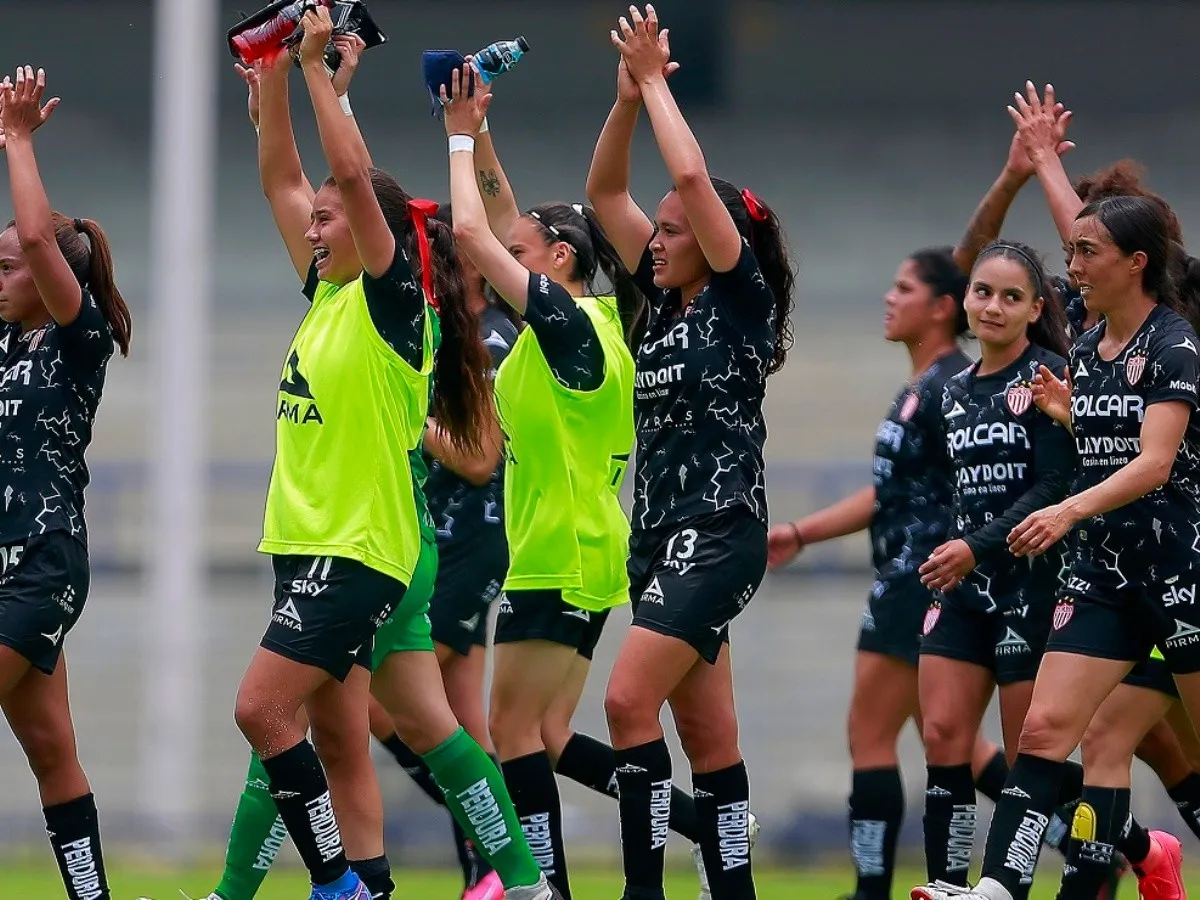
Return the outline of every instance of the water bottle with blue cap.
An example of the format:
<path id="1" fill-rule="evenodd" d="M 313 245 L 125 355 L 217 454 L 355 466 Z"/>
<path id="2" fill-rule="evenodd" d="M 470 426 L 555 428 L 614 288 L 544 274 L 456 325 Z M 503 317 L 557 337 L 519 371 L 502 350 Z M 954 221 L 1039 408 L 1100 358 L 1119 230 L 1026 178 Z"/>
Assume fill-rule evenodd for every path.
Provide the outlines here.
<path id="1" fill-rule="evenodd" d="M 512 40 L 494 42 L 476 53 L 472 59 L 472 65 L 479 74 L 484 84 L 488 84 L 497 77 L 513 68 L 522 56 L 529 51 L 530 47 L 526 39 L 522 36 Z"/>
<path id="2" fill-rule="evenodd" d="M 523 55 L 529 51 L 530 45 L 523 36 L 512 40 L 495 42 L 482 49 L 471 58 L 472 76 L 467 87 L 467 96 L 474 96 L 474 76 L 477 75 L 482 83 L 489 84 L 498 76 L 512 69 Z M 449 90 L 453 72 L 466 64 L 466 58 L 456 50 L 427 50 L 422 53 L 423 76 L 432 102 L 431 113 L 440 120 L 443 116 L 443 109 L 440 97 L 440 89 L 444 86 Z"/>

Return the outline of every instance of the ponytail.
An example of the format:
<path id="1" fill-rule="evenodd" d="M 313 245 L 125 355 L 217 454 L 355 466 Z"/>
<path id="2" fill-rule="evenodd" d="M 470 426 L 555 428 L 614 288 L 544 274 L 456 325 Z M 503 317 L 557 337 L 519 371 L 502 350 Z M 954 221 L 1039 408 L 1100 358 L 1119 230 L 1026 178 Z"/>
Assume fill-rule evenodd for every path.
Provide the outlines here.
<path id="1" fill-rule="evenodd" d="M 484 433 L 490 431 L 490 418 L 494 415 L 491 397 L 492 386 L 488 376 L 491 369 L 491 357 L 479 334 L 478 318 L 468 306 L 451 229 L 438 219 L 430 218 L 426 223 L 433 269 L 433 283 L 440 319 L 442 342 L 434 361 L 432 412 L 457 450 L 467 453 L 478 453 L 482 446 Z M 416 258 L 416 233 L 410 226 L 405 241 L 410 260 Z"/>
<path id="2" fill-rule="evenodd" d="M 490 356 L 479 335 L 478 321 L 468 307 L 465 290 L 451 229 L 435 217 L 426 218 L 425 229 L 429 243 L 430 279 L 434 296 L 440 316 L 442 344 L 434 359 L 432 412 L 456 449 L 467 454 L 479 452 L 491 412 Z M 370 174 L 373 191 L 385 220 L 396 239 L 397 250 L 406 254 L 419 285 L 424 283 L 419 240 L 409 204 L 413 199 L 389 173 L 372 167 Z M 330 176 L 323 184 L 336 187 L 336 181 Z"/>
<path id="3" fill-rule="evenodd" d="M 791 318 L 793 310 L 796 275 L 781 222 L 776 213 L 749 190 L 740 190 L 730 182 L 716 178 L 710 178 L 713 187 L 732 218 L 740 234 L 750 246 L 765 282 L 775 298 L 776 332 L 773 357 L 767 368 L 766 375 L 773 374 L 781 369 L 794 342 Z"/>
<path id="4" fill-rule="evenodd" d="M 608 239 L 592 207 L 580 206 L 580 212 L 587 224 L 596 256 L 597 267 L 611 283 L 627 344 L 635 353 L 640 344 L 646 328 L 648 315 L 648 304 L 612 243 Z"/>
<path id="5" fill-rule="evenodd" d="M 1175 262 L 1173 274 L 1174 297 L 1168 297 L 1166 301 L 1173 309 L 1189 322 L 1193 329 L 1200 331 L 1200 260 L 1189 256 L 1181 244 L 1173 244 Z"/>
<path id="6" fill-rule="evenodd" d="M 527 215 L 542 226 L 549 236 L 549 242 L 564 242 L 570 245 L 574 253 L 576 269 L 572 276 L 583 282 L 588 292 L 596 293 L 595 281 L 598 273 L 602 273 L 610 283 L 616 302 L 627 344 L 633 350 L 639 345 L 645 328 L 647 307 L 645 299 L 605 233 L 593 210 L 586 205 L 551 202 L 534 207 Z"/>
<path id="7" fill-rule="evenodd" d="M 69 218 L 55 211 L 52 215 L 56 244 L 80 286 L 91 295 L 110 329 L 113 339 L 123 356 L 128 356 L 132 327 L 130 311 L 116 285 L 113 259 L 110 244 L 104 231 L 94 220 Z"/>

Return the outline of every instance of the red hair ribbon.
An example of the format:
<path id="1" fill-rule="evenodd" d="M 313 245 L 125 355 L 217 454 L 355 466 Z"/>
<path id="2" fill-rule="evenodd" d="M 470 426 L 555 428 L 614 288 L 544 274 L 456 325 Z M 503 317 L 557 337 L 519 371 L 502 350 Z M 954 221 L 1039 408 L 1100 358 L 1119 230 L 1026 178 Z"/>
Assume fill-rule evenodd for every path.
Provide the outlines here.
<path id="1" fill-rule="evenodd" d="M 431 254 L 427 228 L 427 220 L 438 212 L 439 206 L 436 202 L 425 199 L 411 199 L 408 203 L 408 209 L 416 231 L 419 257 L 422 273 L 422 284 L 425 295 L 431 306 L 440 313 L 440 306 L 434 291 L 433 284 Z"/>
<path id="2" fill-rule="evenodd" d="M 749 189 L 742 189 L 741 196 L 749 214 L 751 219 L 756 222 L 763 222 L 768 220 L 770 216 L 770 212 L 764 203 Z"/>

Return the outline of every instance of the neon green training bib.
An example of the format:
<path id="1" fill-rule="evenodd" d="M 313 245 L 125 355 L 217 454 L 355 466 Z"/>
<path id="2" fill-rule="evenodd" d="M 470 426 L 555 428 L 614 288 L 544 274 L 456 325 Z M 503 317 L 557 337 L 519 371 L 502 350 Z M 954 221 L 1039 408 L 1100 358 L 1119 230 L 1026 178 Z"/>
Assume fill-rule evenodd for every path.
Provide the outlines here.
<path id="1" fill-rule="evenodd" d="M 630 525 L 617 497 L 634 442 L 633 405 L 634 361 L 626 345 L 614 297 L 574 299 L 591 319 L 604 351 L 605 368 L 603 384 L 593 392 L 568 390 L 554 376 L 531 328 L 524 329 L 495 379 L 498 412 L 505 437 L 505 522 L 511 556 L 505 590 L 561 589 L 565 601 L 584 610 L 600 611 L 628 601 L 629 584 L 626 566 Z"/>
<path id="2" fill-rule="evenodd" d="M 311 306 L 293 339 L 281 380 L 277 413 L 277 449 L 265 510 L 264 535 L 258 549 L 264 553 L 351 558 L 408 585 L 420 550 L 419 519 L 408 452 L 419 443 L 428 410 L 429 380 L 434 358 L 434 326 L 428 308 L 424 319 L 423 366 L 415 371 L 382 339 L 372 322 L 361 277 L 343 286 L 320 282 Z"/>

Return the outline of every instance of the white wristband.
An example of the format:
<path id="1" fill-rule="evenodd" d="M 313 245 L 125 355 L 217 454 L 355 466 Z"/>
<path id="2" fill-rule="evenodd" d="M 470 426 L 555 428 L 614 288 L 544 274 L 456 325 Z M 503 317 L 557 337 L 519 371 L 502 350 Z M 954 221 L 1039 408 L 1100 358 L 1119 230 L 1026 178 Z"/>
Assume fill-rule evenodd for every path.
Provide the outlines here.
<path id="1" fill-rule="evenodd" d="M 448 139 L 449 153 L 464 152 L 473 153 L 475 148 L 475 138 L 469 135 L 461 134 L 451 134 Z"/>
<path id="2" fill-rule="evenodd" d="M 484 134 L 489 132 L 490 128 L 487 117 L 485 117 L 482 122 L 479 129 L 479 134 Z"/>
<path id="3" fill-rule="evenodd" d="M 345 115 L 351 118 L 354 114 L 351 107 L 348 93 L 339 96 L 339 103 Z"/>

